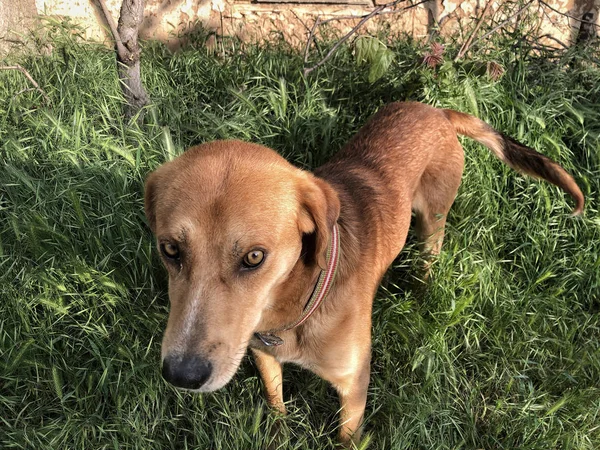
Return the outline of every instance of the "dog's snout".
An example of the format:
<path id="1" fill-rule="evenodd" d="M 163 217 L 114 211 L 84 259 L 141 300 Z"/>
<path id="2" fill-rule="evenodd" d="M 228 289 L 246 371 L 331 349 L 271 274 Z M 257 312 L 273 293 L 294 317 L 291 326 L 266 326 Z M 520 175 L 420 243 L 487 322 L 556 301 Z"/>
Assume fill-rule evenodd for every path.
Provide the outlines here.
<path id="1" fill-rule="evenodd" d="M 203 386 L 210 376 L 212 372 L 212 364 L 208 360 L 196 355 L 168 355 L 163 359 L 162 374 L 164 379 L 176 387 L 190 389 L 198 389 Z"/>

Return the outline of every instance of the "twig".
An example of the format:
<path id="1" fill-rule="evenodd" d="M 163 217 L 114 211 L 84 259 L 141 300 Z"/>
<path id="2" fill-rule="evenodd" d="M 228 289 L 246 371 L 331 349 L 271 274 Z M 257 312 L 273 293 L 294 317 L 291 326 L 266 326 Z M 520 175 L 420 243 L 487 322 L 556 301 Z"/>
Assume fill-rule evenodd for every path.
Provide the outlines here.
<path id="1" fill-rule="evenodd" d="M 474 38 L 478 32 L 492 4 L 493 0 L 489 0 L 486 5 L 473 31 L 467 40 L 463 44 L 454 60 L 455 62 L 462 58 L 466 54 L 469 49 Z"/>
<path id="2" fill-rule="evenodd" d="M 304 64 L 308 63 L 308 58 L 309 54 L 310 44 L 314 38 L 314 33 L 316 29 L 320 24 L 320 18 L 318 15 L 311 29 L 310 30 L 308 38 L 306 44 L 304 55 Z"/>
<path id="3" fill-rule="evenodd" d="M 291 10 L 292 14 L 295 16 L 296 20 L 298 20 L 304 27 L 307 31 L 310 31 L 310 29 L 307 25 L 301 18 L 294 10 Z"/>
<path id="4" fill-rule="evenodd" d="M 545 38 L 549 39 L 557 43 L 565 49 L 568 49 L 569 47 L 569 46 L 560 40 L 549 34 L 545 34 L 545 35 L 540 36 L 540 39 Z"/>
<path id="5" fill-rule="evenodd" d="M 502 28 L 513 19 L 518 16 L 526 9 L 536 0 L 531 0 L 528 2 L 515 13 L 510 16 L 505 20 L 488 32 L 476 39 L 470 45 L 473 46 L 478 42 L 488 37 L 492 34 L 498 30 Z"/>
<path id="6" fill-rule="evenodd" d="M 108 24 L 115 41 L 116 46 L 120 59 L 124 61 L 124 60 L 128 59 L 129 52 L 123 44 L 121 37 L 117 29 L 117 27 L 112 16 L 105 3 L 104 0 L 97 0 L 100 7 L 103 15 L 105 19 Z"/>
<path id="7" fill-rule="evenodd" d="M 26 76 L 28 80 L 32 83 L 36 90 L 38 90 L 42 95 L 47 103 L 51 105 L 51 100 L 42 88 L 38 84 L 29 73 L 25 68 L 18 64 L 11 66 L 0 66 L 0 70 L 17 70 Z M 19 94 L 23 92 L 22 90 Z"/>
<path id="8" fill-rule="evenodd" d="M 531 0 L 528 2 L 515 13 L 510 16 L 504 21 L 482 36 L 476 39 L 471 45 L 474 45 L 475 43 L 488 37 L 495 32 L 506 25 L 506 24 L 519 15 L 533 3 L 536 1 L 539 5 L 547 7 L 561 15 L 571 18 L 578 21 L 582 23 L 590 24 L 595 26 L 599 26 L 592 22 L 576 18 L 566 13 L 561 12 L 552 7 L 542 0 Z M 549 35 L 543 36 L 554 40 L 561 45 L 566 48 L 566 44 L 563 43 Z"/>
<path id="9" fill-rule="evenodd" d="M 307 76 L 308 74 L 322 65 L 331 58 L 331 57 L 344 42 L 348 39 L 366 22 L 372 17 L 382 10 L 386 6 L 381 6 L 377 7 L 369 14 L 362 18 L 358 24 L 354 27 L 334 45 L 322 60 L 312 67 L 304 69 L 304 76 Z"/>
<path id="10" fill-rule="evenodd" d="M 338 16 L 332 17 L 328 19 L 323 20 L 319 23 L 326 24 L 330 22 L 336 21 L 347 20 L 354 20 L 361 19 L 365 18 L 368 14 L 363 15 L 352 15 Z M 401 10 L 397 10 L 383 11 L 379 12 L 377 15 L 395 14 L 404 10 L 402 8 Z M 385 7 L 390 7 L 407 0 L 402 0 L 398 1 L 392 2 L 388 6 L 384 5 L 379 5 Z M 413 5 L 411 5 L 407 8 L 420 5 L 422 3 L 427 3 L 431 0 L 429 0 Z"/>
<path id="11" fill-rule="evenodd" d="M 377 7 L 368 14 L 361 16 L 348 16 L 338 17 L 321 21 L 319 21 L 319 25 L 322 25 L 333 20 L 354 19 L 361 19 L 357 25 L 355 26 L 334 45 L 322 60 L 312 67 L 304 69 L 303 74 L 306 76 L 329 60 L 341 45 L 353 35 L 357 32 L 359 28 L 371 18 L 378 15 L 390 13 L 401 13 L 425 3 L 429 2 L 431 0 L 424 0 L 396 11 L 383 11 L 383 10 L 394 6 L 407 0 L 396 0 Z M 311 35 L 309 39 L 313 36 Z M 307 43 L 308 48 L 309 43 Z"/>
<path id="12" fill-rule="evenodd" d="M 536 45 L 532 40 L 527 40 L 533 50 L 548 52 L 558 52 L 559 50 L 555 47 L 537 43 Z M 596 64 L 600 66 L 600 59 L 595 58 L 589 55 L 586 58 L 587 60 Z M 566 50 L 568 47 L 567 45 L 559 41 L 557 42 L 562 45 L 563 45 Z M 544 37 L 554 39 L 548 35 L 543 35 L 542 38 Z"/>
<path id="13" fill-rule="evenodd" d="M 539 3 L 544 6 L 561 15 L 569 18 L 579 22 L 595 26 L 600 28 L 600 25 L 597 24 L 591 21 L 588 21 L 583 19 L 577 18 L 567 13 L 562 12 L 553 7 L 544 1 L 542 0 L 538 0 L 538 4 Z"/>
<path id="14" fill-rule="evenodd" d="M 34 88 L 26 88 L 19 91 L 15 94 L 14 94 L 13 98 L 15 98 L 20 95 L 27 92 L 33 91 L 37 90 Z"/>

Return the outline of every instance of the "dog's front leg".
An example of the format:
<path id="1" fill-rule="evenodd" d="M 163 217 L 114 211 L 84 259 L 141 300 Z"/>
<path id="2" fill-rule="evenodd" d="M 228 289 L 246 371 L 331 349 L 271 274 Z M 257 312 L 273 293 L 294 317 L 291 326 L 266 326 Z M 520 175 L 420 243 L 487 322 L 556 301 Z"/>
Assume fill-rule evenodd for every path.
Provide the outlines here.
<path id="1" fill-rule="evenodd" d="M 269 406 L 281 414 L 286 415 L 286 409 L 283 401 L 282 382 L 282 367 L 275 357 L 258 349 L 252 349 L 259 372 L 264 385 L 266 399 Z"/>
<path id="2" fill-rule="evenodd" d="M 360 441 L 370 375 L 370 346 L 369 346 L 359 355 L 351 355 L 357 357 L 353 360 L 357 363 L 354 367 L 347 367 L 342 372 L 339 368 L 329 370 L 325 367 L 321 367 L 318 373 L 322 378 L 330 382 L 337 390 L 340 401 L 340 419 L 339 440 L 346 447 L 350 448 L 353 443 L 357 445 Z"/>
<path id="3" fill-rule="evenodd" d="M 275 357 L 267 353 L 257 349 L 252 349 L 254 356 L 264 387 L 265 396 L 268 404 L 277 414 L 286 415 L 286 409 L 283 401 L 282 382 L 282 365 L 277 361 Z M 269 442 L 266 447 L 266 450 L 274 450 L 281 447 L 286 438 L 285 425 L 278 416 L 269 432 Z"/>
<path id="4" fill-rule="evenodd" d="M 352 442 L 358 444 L 360 440 L 362 429 L 362 425 L 366 403 L 369 380 L 369 369 L 367 366 L 366 370 L 361 370 L 357 377 L 350 377 L 340 384 L 336 385 L 340 401 L 341 408 L 340 413 L 340 423 L 339 438 L 340 442 L 349 447 Z"/>

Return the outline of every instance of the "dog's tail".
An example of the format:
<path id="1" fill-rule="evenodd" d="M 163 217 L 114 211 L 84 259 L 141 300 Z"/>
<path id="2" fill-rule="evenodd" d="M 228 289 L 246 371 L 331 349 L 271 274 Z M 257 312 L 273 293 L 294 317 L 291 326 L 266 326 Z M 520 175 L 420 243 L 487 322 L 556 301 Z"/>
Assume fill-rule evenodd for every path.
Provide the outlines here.
<path id="1" fill-rule="evenodd" d="M 547 157 L 503 134 L 497 131 L 487 124 L 474 116 L 444 108 L 443 112 L 459 134 L 467 136 L 479 142 L 487 147 L 502 161 L 515 170 L 537 178 L 541 178 L 561 188 L 573 198 L 576 203 L 572 214 L 577 215 L 582 213 L 584 206 L 584 196 L 572 176 L 558 164 Z"/>

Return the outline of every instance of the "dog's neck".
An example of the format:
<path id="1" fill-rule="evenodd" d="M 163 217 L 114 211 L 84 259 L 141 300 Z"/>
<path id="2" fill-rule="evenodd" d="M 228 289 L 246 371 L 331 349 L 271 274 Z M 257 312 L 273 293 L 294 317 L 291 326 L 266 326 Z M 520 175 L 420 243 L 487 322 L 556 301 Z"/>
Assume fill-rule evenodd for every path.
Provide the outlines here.
<path id="1" fill-rule="evenodd" d="M 337 224 L 332 228 L 329 245 L 327 260 L 327 266 L 324 270 L 316 263 L 316 258 L 307 256 L 314 253 L 314 245 L 311 245 L 310 239 L 306 239 L 302 253 L 288 277 L 277 294 L 275 304 L 263 312 L 263 319 L 261 323 L 261 331 L 254 335 L 268 346 L 281 346 L 282 340 L 276 335 L 295 328 L 311 318 L 313 314 L 319 315 L 320 303 L 328 301 L 328 291 L 334 290 L 337 272 L 344 273 L 349 265 L 348 259 L 343 260 L 343 252 L 339 249 L 342 245 L 347 248 L 346 240 L 339 237 L 343 233 L 348 237 L 349 233 Z"/>
<path id="2" fill-rule="evenodd" d="M 340 247 L 339 234 L 339 229 L 337 223 L 333 225 L 328 242 L 326 256 L 326 267 L 320 269 L 318 277 L 311 294 L 305 305 L 301 314 L 293 321 L 283 326 L 263 332 L 255 332 L 255 337 L 259 339 L 264 345 L 271 346 L 278 346 L 283 344 L 283 340 L 277 335 L 298 327 L 308 320 L 313 313 L 318 309 L 321 303 L 326 297 L 335 280 L 339 259 L 339 251 Z"/>
<path id="3" fill-rule="evenodd" d="M 260 328 L 262 330 L 281 330 L 298 319 L 302 314 L 306 306 L 310 299 L 321 272 L 321 269 L 315 261 L 308 261 L 301 255 L 290 273 L 287 279 L 276 294 L 276 299 L 273 305 L 263 312 Z"/>
<path id="4" fill-rule="evenodd" d="M 302 252 L 294 267 L 276 295 L 273 304 L 263 312 L 259 330 L 276 330 L 284 328 L 301 317 L 314 291 L 322 269 L 317 263 L 316 258 L 307 256 L 314 255 L 314 244 L 309 237 L 305 240 Z M 348 219 L 346 211 L 355 208 L 351 193 L 345 190 L 343 185 L 334 186 L 340 198 L 347 208 L 342 209 L 337 225 L 337 231 L 339 235 L 339 257 L 337 265 L 337 272 L 328 295 L 323 299 L 322 303 L 306 321 L 307 324 L 321 315 L 323 309 L 329 310 L 336 309 L 339 305 L 334 305 L 335 292 L 337 283 L 343 284 L 345 278 L 352 272 L 352 268 L 357 264 L 357 260 L 360 255 L 357 228 L 358 224 Z M 262 343 L 268 346 L 276 346 L 281 343 L 267 343 L 264 339 Z M 269 333 L 261 331 L 260 335 L 268 339 Z M 275 337 L 274 342 L 279 341 L 279 337 Z M 296 330 L 303 328 L 299 326 Z M 339 303 L 338 298 L 335 303 Z"/>

